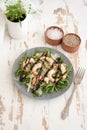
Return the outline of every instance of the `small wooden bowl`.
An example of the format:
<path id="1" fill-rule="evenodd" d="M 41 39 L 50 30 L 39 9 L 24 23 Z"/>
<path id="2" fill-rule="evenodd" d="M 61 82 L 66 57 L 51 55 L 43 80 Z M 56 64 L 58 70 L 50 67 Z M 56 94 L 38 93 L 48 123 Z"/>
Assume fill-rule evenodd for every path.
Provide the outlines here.
<path id="1" fill-rule="evenodd" d="M 56 26 L 51 26 L 47 28 L 45 32 L 45 41 L 49 44 L 53 46 L 55 46 L 61 43 L 62 43 L 62 39 L 64 35 L 64 33 L 62 29 Z M 59 38 L 58 36 L 58 40 L 56 37 L 56 39 L 54 38 L 50 38 L 52 37 L 48 36 L 48 31 L 52 29 L 55 29 L 53 30 L 58 29 L 59 30 L 62 36 Z"/>
<path id="2" fill-rule="evenodd" d="M 81 38 L 76 34 L 72 33 L 70 33 L 66 34 L 63 38 L 62 43 L 62 48 L 66 51 L 70 52 L 71 53 L 76 52 L 79 48 L 81 42 Z"/>

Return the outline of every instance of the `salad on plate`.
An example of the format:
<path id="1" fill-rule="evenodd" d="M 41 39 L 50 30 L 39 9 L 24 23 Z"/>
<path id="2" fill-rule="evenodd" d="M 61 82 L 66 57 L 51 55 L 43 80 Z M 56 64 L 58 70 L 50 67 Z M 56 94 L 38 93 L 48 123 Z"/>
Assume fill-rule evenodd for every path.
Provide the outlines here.
<path id="1" fill-rule="evenodd" d="M 57 93 L 69 87 L 69 78 L 72 71 L 72 67 L 69 65 L 65 63 L 64 58 L 56 53 L 52 53 L 50 49 L 46 49 L 44 50 L 36 50 L 34 54 L 35 55 L 29 56 L 28 52 L 27 54 L 26 52 L 25 55 L 20 59 L 18 68 L 16 69 L 15 74 L 16 79 L 18 80 L 19 84 L 23 85 L 27 88 L 27 92 L 29 92 L 33 94 L 35 96 L 42 96 L 44 94 L 55 93 L 53 92 Z"/>

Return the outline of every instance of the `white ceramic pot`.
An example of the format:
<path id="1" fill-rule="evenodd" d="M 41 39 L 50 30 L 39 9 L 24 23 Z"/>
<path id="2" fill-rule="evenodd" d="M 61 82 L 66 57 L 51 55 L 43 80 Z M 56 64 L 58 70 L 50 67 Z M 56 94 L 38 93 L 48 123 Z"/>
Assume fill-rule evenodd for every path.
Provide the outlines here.
<path id="1" fill-rule="evenodd" d="M 11 37 L 15 39 L 21 39 L 26 37 L 27 35 L 28 28 L 28 24 L 27 15 L 26 18 L 21 22 L 21 26 L 19 22 L 11 22 L 11 21 L 7 19 L 7 24 L 8 32 Z"/>

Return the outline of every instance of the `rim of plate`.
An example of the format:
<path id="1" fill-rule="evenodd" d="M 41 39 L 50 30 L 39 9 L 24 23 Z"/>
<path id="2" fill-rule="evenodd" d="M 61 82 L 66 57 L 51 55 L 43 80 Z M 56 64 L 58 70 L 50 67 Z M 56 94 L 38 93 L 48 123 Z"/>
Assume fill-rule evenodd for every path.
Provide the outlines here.
<path id="1" fill-rule="evenodd" d="M 12 79 L 14 83 L 19 90 L 22 90 L 20 91 L 29 97 L 35 99 L 50 99 L 55 98 L 61 95 L 67 91 L 70 87 L 73 81 L 74 73 L 74 71 L 73 66 L 71 62 L 67 57 L 68 56 L 66 56 L 61 52 L 58 50 L 52 48 L 46 47 L 34 47 L 36 48 L 32 48 L 21 53 L 16 59 L 13 64 L 12 71 Z M 64 62 L 67 63 L 69 63 L 67 64 L 72 66 L 72 73 L 70 75 L 70 79 L 69 77 L 70 86 L 69 84 L 68 88 L 66 88 L 63 90 L 59 92 L 55 92 L 50 94 L 43 94 L 42 96 L 38 97 L 34 97 L 32 93 L 28 92 L 27 93 L 27 89 L 26 86 L 22 85 L 19 83 L 18 82 L 14 74 L 18 67 L 18 63 L 19 61 L 23 56 L 26 52 L 31 56 L 35 53 L 36 49 L 44 50 L 49 49 L 50 49 L 53 54 L 55 54 L 56 53 L 64 58 Z"/>

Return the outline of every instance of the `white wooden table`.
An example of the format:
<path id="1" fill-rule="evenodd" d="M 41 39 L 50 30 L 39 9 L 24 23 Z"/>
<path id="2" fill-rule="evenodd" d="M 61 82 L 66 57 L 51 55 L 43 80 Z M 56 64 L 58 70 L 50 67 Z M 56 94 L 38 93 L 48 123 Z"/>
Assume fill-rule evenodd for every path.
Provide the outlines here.
<path id="1" fill-rule="evenodd" d="M 64 51 L 61 46 L 61 45 L 54 47 L 52 48 L 54 48 L 60 51 L 66 55 L 70 60 L 72 63 L 74 67 L 76 73 L 76 69 L 80 66 L 87 67 L 87 12 L 87 4 L 86 0 L 72 0 L 74 1 L 66 0 L 40 0 L 36 2 L 35 0 L 32 0 L 33 3 L 43 11 L 40 15 L 33 15 L 30 20 L 30 18 L 29 17 L 28 26 L 28 33 L 27 38 L 26 38 L 22 40 L 16 40 L 9 37 L 4 21 L 2 22 L 3 17 L 2 19 L 0 16 L 0 130 L 59 130 L 87 130 L 87 71 L 85 74 L 84 78 L 82 82 L 75 91 L 71 106 L 70 105 L 69 113 L 68 117 L 64 120 L 61 119 L 61 112 L 63 109 L 66 103 L 67 98 L 68 98 L 72 91 L 73 85 L 62 95 L 56 98 L 49 100 L 35 100 L 30 98 L 25 95 L 19 90 L 15 86 L 12 81 L 12 67 L 15 60 L 22 52 L 33 47 L 45 46 L 46 47 L 53 47 L 46 43 L 44 39 L 44 32 L 47 27 L 52 25 L 56 25 L 62 28 L 63 29 L 65 34 L 71 32 L 73 32 L 77 34 L 81 37 L 81 44 L 79 49 L 78 52 L 72 53 L 72 54 Z M 4 38 L 3 36 L 4 33 Z"/>

